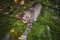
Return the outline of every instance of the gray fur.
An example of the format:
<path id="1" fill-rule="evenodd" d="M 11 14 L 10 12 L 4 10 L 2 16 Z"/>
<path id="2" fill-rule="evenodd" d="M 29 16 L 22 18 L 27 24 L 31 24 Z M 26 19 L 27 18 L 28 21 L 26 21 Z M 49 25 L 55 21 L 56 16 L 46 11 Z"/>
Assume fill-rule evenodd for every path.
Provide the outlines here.
<path id="1" fill-rule="evenodd" d="M 32 7 L 27 11 L 24 12 L 30 13 L 31 17 L 30 16 L 30 20 L 25 31 L 22 35 L 21 38 L 24 38 L 21 40 L 27 40 L 27 36 L 32 27 L 33 22 L 36 21 L 36 20 L 39 15 L 42 8 L 41 4 L 39 4 L 41 3 L 37 4 L 33 7 Z"/>

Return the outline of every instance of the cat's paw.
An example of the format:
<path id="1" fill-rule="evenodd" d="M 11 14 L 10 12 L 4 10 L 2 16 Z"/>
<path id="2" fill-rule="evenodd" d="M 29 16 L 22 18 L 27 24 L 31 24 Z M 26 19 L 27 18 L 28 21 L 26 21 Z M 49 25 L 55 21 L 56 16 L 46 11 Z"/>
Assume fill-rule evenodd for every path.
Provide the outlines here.
<path id="1" fill-rule="evenodd" d="M 21 40 L 27 40 L 25 35 L 22 35 L 20 39 Z"/>

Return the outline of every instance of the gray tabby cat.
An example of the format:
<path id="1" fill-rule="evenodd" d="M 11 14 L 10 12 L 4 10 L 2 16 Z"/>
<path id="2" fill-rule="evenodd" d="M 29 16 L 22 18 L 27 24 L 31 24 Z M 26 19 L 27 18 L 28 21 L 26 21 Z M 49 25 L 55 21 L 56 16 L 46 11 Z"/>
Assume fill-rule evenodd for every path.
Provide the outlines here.
<path id="1" fill-rule="evenodd" d="M 22 20 L 23 23 L 27 23 L 28 24 L 26 29 L 24 33 L 22 34 L 21 39 L 22 40 L 27 40 L 27 36 L 32 27 L 32 23 L 36 21 L 38 16 L 39 16 L 40 12 L 41 12 L 42 6 L 40 3 L 33 3 L 33 4 L 30 9 L 29 7 L 29 10 L 25 11 L 19 15 L 16 16 L 17 18 Z"/>

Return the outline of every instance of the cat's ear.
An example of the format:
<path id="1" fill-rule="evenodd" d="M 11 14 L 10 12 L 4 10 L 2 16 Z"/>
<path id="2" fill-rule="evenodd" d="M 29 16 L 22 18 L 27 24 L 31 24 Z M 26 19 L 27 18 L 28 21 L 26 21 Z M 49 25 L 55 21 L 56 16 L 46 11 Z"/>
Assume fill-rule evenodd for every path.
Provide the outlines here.
<path id="1" fill-rule="evenodd" d="M 25 13 L 21 13 L 17 15 L 16 16 L 17 19 L 22 19 L 22 17 L 23 17 Z"/>
<path id="2" fill-rule="evenodd" d="M 15 15 L 16 19 L 20 19 L 22 18 L 18 15 Z"/>

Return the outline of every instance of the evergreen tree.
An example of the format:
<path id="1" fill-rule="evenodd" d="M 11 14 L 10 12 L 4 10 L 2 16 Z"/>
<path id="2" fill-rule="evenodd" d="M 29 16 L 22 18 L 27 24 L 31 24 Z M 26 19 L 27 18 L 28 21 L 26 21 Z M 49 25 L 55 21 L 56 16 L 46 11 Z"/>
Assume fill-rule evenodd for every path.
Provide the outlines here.
<path id="1" fill-rule="evenodd" d="M 17 19 L 15 16 L 20 13 L 29 9 L 31 6 L 33 2 L 40 2 L 42 6 L 43 7 L 40 15 L 39 16 L 37 21 L 33 23 L 33 26 L 31 30 L 28 35 L 28 38 L 26 39 L 31 40 L 60 40 L 60 0 L 0 0 L 0 40 L 18 40 L 20 39 L 20 37 L 25 30 L 27 25 L 23 23 L 22 22 L 22 21 Z M 7 38 L 8 39 L 6 39 L 6 38 Z"/>

